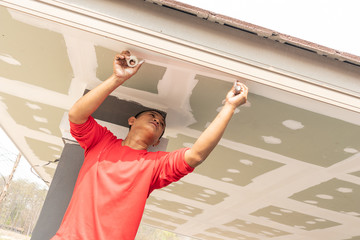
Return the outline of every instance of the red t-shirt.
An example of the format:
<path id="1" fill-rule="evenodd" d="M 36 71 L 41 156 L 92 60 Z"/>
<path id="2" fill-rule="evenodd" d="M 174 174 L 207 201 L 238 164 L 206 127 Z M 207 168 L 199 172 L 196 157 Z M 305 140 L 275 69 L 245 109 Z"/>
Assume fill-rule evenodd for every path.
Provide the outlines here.
<path id="1" fill-rule="evenodd" d="M 177 181 L 188 173 L 192 172 L 193 168 L 184 161 L 184 154 L 187 148 L 180 149 L 172 152 L 149 152 L 145 150 L 135 150 L 127 146 L 121 146 L 122 140 L 117 138 L 108 130 L 97 123 L 93 118 L 89 117 L 86 123 L 78 125 L 70 122 L 71 133 L 74 137 L 85 150 L 85 159 L 78 176 L 73 195 L 58 231 L 52 240 L 130 240 L 134 240 L 144 210 L 146 199 L 153 190 L 166 186 L 172 182 Z"/>

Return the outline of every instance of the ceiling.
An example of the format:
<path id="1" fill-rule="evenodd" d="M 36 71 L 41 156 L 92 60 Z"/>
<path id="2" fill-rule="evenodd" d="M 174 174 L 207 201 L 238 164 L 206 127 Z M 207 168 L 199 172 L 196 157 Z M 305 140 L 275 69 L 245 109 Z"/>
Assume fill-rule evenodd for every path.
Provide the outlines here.
<path id="1" fill-rule="evenodd" d="M 249 102 L 236 111 L 220 143 L 206 161 L 191 174 L 163 189 L 155 191 L 148 200 L 142 223 L 195 238 L 208 240 L 227 239 L 243 240 L 268 239 L 281 240 L 316 239 L 353 240 L 360 239 L 360 140 L 360 121 L 359 113 L 240 77 L 250 87 Z M 198 64 L 124 42 L 19 11 L 0 6 L 0 105 L 1 125 L 39 175 L 49 184 L 53 176 L 64 145 L 62 140 L 61 121 L 73 103 L 83 94 L 84 90 L 93 88 L 111 75 L 113 55 L 126 48 L 146 61 L 138 73 L 112 94 L 119 99 L 137 102 L 145 106 L 158 108 L 167 112 L 167 129 L 164 136 L 168 139 L 167 151 L 183 147 L 190 147 L 219 111 L 224 98 L 237 76 Z M 359 67 L 331 59 L 329 65 L 351 70 L 352 76 L 360 77 Z M 354 81 L 352 91 L 359 92 L 359 82 Z M 289 48 L 278 43 L 277 48 Z M 316 78 L 317 72 L 307 74 Z"/>

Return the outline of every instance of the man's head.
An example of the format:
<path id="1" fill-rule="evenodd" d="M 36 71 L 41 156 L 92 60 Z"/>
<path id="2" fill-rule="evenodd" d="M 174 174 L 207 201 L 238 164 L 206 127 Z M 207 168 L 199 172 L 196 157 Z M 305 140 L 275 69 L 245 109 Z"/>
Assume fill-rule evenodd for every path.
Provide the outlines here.
<path id="1" fill-rule="evenodd" d="M 155 130 L 154 133 L 156 137 L 155 141 L 156 139 L 157 143 L 154 145 L 157 145 L 159 140 L 163 135 L 165 130 L 166 124 L 166 113 L 155 109 L 148 109 L 138 113 L 134 116 L 130 118 L 129 119 L 129 129 L 131 129 L 134 124 L 135 120 L 140 123 L 145 125 L 150 124 L 148 125 L 154 126 Z"/>

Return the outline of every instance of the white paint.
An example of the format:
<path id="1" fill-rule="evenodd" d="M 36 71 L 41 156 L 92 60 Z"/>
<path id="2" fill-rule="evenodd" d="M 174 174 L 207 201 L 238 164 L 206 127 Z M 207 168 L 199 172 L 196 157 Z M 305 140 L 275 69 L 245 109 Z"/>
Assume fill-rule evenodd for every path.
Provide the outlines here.
<path id="1" fill-rule="evenodd" d="M 288 209 L 280 209 L 281 212 L 288 213 L 292 213 L 294 212 Z"/>
<path id="2" fill-rule="evenodd" d="M 253 161 L 245 159 L 241 159 L 240 162 L 241 163 L 248 166 L 252 166 L 253 165 Z"/>
<path id="3" fill-rule="evenodd" d="M 248 99 L 246 103 L 242 105 L 241 106 L 241 107 L 245 107 L 250 108 L 251 107 L 251 103 L 249 99 Z"/>
<path id="4" fill-rule="evenodd" d="M 15 59 L 11 56 L 7 54 L 0 54 L 0 60 L 1 60 L 9 64 L 17 66 L 21 66 L 21 63 L 19 61 Z"/>
<path id="5" fill-rule="evenodd" d="M 49 129 L 41 127 L 41 128 L 38 129 L 45 133 L 50 134 L 51 134 L 51 131 Z"/>
<path id="6" fill-rule="evenodd" d="M 227 172 L 232 173 L 240 173 L 240 171 L 236 169 L 227 169 Z"/>
<path id="7" fill-rule="evenodd" d="M 330 195 L 323 194 L 319 194 L 317 195 L 316 196 L 316 197 L 327 200 L 331 200 L 335 198 L 334 197 Z"/>
<path id="8" fill-rule="evenodd" d="M 179 212 L 183 214 L 187 214 L 185 213 L 191 214 L 192 212 L 192 211 L 185 209 L 179 209 Z"/>
<path id="9" fill-rule="evenodd" d="M 280 216 L 282 216 L 282 213 L 272 211 L 271 213 L 270 211 L 270 214 Z"/>
<path id="10" fill-rule="evenodd" d="M 200 193 L 199 195 L 205 198 L 209 198 L 210 196 L 207 194 Z"/>
<path id="11" fill-rule="evenodd" d="M 206 200 L 198 197 L 195 197 L 197 198 L 193 198 L 196 200 L 202 202 L 206 202 Z"/>
<path id="12" fill-rule="evenodd" d="M 352 216 L 359 217 L 360 215 L 360 213 L 354 212 L 347 212 L 345 213 Z"/>
<path id="13" fill-rule="evenodd" d="M 270 232 L 266 231 L 262 231 L 262 232 L 265 236 L 270 235 L 268 236 L 273 236 L 274 234 Z"/>
<path id="14" fill-rule="evenodd" d="M 190 69 L 186 69 L 189 71 L 184 71 L 184 69 L 179 69 L 168 66 L 165 73 L 162 78 L 159 82 L 157 87 L 158 89 L 158 95 L 154 102 L 158 102 L 164 104 L 168 109 L 168 122 L 172 124 L 167 127 L 179 126 L 184 127 L 197 122 L 193 116 L 191 107 L 190 103 L 190 99 L 192 92 L 194 88 L 198 82 L 198 80 L 194 79 L 196 73 Z"/>
<path id="15" fill-rule="evenodd" d="M 293 120 L 286 120 L 282 122 L 283 125 L 288 128 L 294 130 L 298 130 L 304 128 L 304 126 L 301 122 Z"/>
<path id="16" fill-rule="evenodd" d="M 315 204 L 313 205 L 318 204 L 318 201 L 310 200 L 306 200 L 303 202 L 310 204 Z"/>
<path id="17" fill-rule="evenodd" d="M 205 189 L 204 192 L 210 195 L 216 195 L 216 192 L 212 190 L 208 189 Z"/>
<path id="18" fill-rule="evenodd" d="M 341 187 L 342 188 L 338 188 L 337 191 L 343 193 L 349 193 L 353 192 L 353 189 L 349 188 Z"/>
<path id="19" fill-rule="evenodd" d="M 63 150 L 59 148 L 54 146 L 48 146 L 49 148 L 55 151 L 60 151 Z"/>
<path id="20" fill-rule="evenodd" d="M 196 209 L 195 208 L 191 206 L 187 205 L 186 208 L 192 210 Z"/>
<path id="21" fill-rule="evenodd" d="M 46 104 L 66 110 L 70 109 L 73 104 L 77 98 L 69 98 L 69 96 L 58 92 L 49 90 L 45 88 L 40 87 L 23 82 L 12 79 L 7 79 L 0 76 L 0 87 L 1 85 L 0 92 L 1 92 L 34 102 L 38 102 L 42 103 L 46 98 Z"/>
<path id="22" fill-rule="evenodd" d="M 26 102 L 26 106 L 27 106 L 32 109 L 35 110 L 41 110 L 42 109 L 39 105 L 28 102 Z"/>
<path id="23" fill-rule="evenodd" d="M 262 136 L 263 139 L 265 143 L 272 144 L 280 144 L 282 143 L 281 139 L 271 136 Z"/>
<path id="24" fill-rule="evenodd" d="M 34 115 L 33 116 L 34 120 L 41 123 L 48 123 L 48 120 L 46 118 Z"/>
<path id="25" fill-rule="evenodd" d="M 228 182 L 232 182 L 233 180 L 233 179 L 226 177 L 221 178 L 222 181 Z"/>
<path id="26" fill-rule="evenodd" d="M 344 151 L 345 152 L 354 154 L 360 152 L 356 149 L 352 148 L 348 147 L 349 148 L 345 148 Z"/>
<path id="27" fill-rule="evenodd" d="M 304 226 L 294 225 L 295 228 L 302 229 L 306 229 L 306 227 Z"/>

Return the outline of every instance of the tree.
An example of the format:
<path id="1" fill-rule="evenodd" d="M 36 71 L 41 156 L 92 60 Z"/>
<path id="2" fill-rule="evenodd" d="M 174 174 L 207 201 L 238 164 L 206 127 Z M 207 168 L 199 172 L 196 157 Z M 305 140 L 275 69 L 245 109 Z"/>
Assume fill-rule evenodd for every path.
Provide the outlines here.
<path id="1" fill-rule="evenodd" d="M 29 182 L 23 179 L 19 179 L 17 180 L 13 180 L 8 190 L 7 196 L 5 200 L 0 203 L 0 226 L 11 230 L 23 233 L 30 235 L 32 232 L 39 215 L 47 193 L 47 189 L 40 188 L 37 184 Z"/>
<path id="2" fill-rule="evenodd" d="M 17 156 L 17 157 L 13 166 L 13 168 L 10 175 L 9 176 L 6 182 L 0 195 L 0 203 L 5 199 L 7 192 L 12 180 L 13 176 L 20 161 L 21 155 L 21 153 L 20 152 Z"/>

